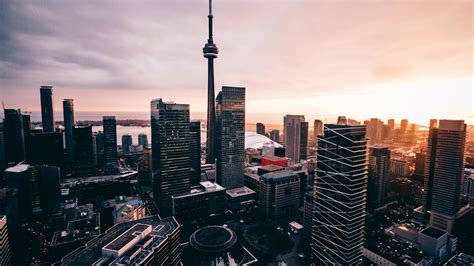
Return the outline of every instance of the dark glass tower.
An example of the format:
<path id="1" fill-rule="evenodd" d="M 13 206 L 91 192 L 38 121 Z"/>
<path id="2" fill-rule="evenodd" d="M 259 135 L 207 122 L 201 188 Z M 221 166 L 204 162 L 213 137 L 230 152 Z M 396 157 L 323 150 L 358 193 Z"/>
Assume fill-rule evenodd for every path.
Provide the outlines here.
<path id="1" fill-rule="evenodd" d="M 56 166 L 60 167 L 63 165 L 64 153 L 64 149 L 63 138 L 62 133 L 50 133 L 34 132 L 29 134 L 28 140 L 27 151 L 26 155 L 28 163 L 33 165 L 40 164 L 44 164 Z"/>
<path id="2" fill-rule="evenodd" d="M 122 150 L 125 155 L 130 153 L 130 147 L 133 143 L 132 136 L 128 134 L 124 134 L 126 135 L 122 135 Z"/>
<path id="3" fill-rule="evenodd" d="M 367 209 L 371 211 L 375 209 L 384 205 L 386 200 L 388 184 L 389 180 L 388 181 L 390 166 L 390 149 L 386 146 L 380 145 L 376 145 L 369 148 L 369 165 L 368 186 Z"/>
<path id="4" fill-rule="evenodd" d="M 217 164 L 216 168 L 217 172 L 217 182 L 225 188 L 230 189 L 244 186 L 244 177 L 245 137 L 245 88 L 235 87 L 223 87 L 221 92 L 217 95 Z"/>
<path id="5" fill-rule="evenodd" d="M 265 135 L 265 125 L 262 123 L 257 123 L 256 126 L 256 133 L 261 135 Z"/>
<path id="6" fill-rule="evenodd" d="M 367 184 L 367 141 L 365 137 L 366 131 L 366 126 L 352 126 L 345 124 L 332 124 L 324 126 L 324 136 L 318 138 L 317 169 L 314 184 L 314 215 L 311 246 L 313 263 L 317 265 L 323 264 L 328 265 L 347 265 L 362 264 L 364 236 L 364 230 Z"/>
<path id="7" fill-rule="evenodd" d="M 190 151 L 189 147 L 190 139 L 189 129 L 190 125 L 189 114 L 189 105 L 185 104 L 179 104 L 168 102 L 163 102 L 161 98 L 151 101 L 152 166 L 153 170 L 153 197 L 159 208 L 161 217 L 166 217 L 172 215 L 171 204 L 171 196 L 183 193 L 189 192 L 192 183 L 191 170 Z"/>
<path id="8" fill-rule="evenodd" d="M 19 110 L 12 109 L 4 109 L 4 118 L 3 127 L 4 135 L 5 151 L 5 155 L 6 163 L 17 163 L 25 160 L 25 143 L 23 123 L 23 119 L 20 108 Z"/>
<path id="9" fill-rule="evenodd" d="M 94 148 L 93 139 L 92 126 L 88 125 L 89 126 L 76 126 L 73 128 L 74 152 L 75 164 L 74 171 L 76 177 L 86 177 L 91 176 L 95 173 L 94 164 Z"/>
<path id="10" fill-rule="evenodd" d="M 63 103 L 64 128 L 65 138 L 66 154 L 67 162 L 71 164 L 74 160 L 73 135 L 73 128 L 75 124 L 74 113 L 74 103 L 73 99 L 65 99 L 64 98 Z"/>
<path id="11" fill-rule="evenodd" d="M 106 174 L 116 174 L 118 170 L 117 156 L 117 143 L 116 122 L 116 118 L 113 116 L 103 116 L 103 148 L 104 146 L 103 156 L 104 170 Z M 98 152 L 98 162 L 100 155 Z"/>
<path id="12" fill-rule="evenodd" d="M 41 86 L 40 91 L 42 120 L 43 132 L 54 132 L 55 123 L 54 122 L 54 112 L 53 107 L 52 90 L 52 86 Z"/>
<path id="13" fill-rule="evenodd" d="M 190 121 L 190 156 L 191 164 L 193 179 L 193 185 L 198 185 L 200 181 L 201 177 L 201 121 Z"/>
<path id="14" fill-rule="evenodd" d="M 218 50 L 217 46 L 213 41 L 213 32 L 212 21 L 213 17 L 212 12 L 212 0 L 209 0 L 209 13 L 208 17 L 209 29 L 209 35 L 208 40 L 203 49 L 204 57 L 208 59 L 208 91 L 207 124 L 207 131 L 206 154 L 206 163 L 215 163 L 215 151 L 216 147 L 215 144 L 216 139 L 215 124 L 216 114 L 215 110 L 215 106 L 214 71 L 214 59 L 217 58 Z"/>
<path id="15" fill-rule="evenodd" d="M 3 171 L 6 167 L 5 149 L 4 133 L 3 126 L 3 122 L 0 122 L 0 172 L 4 172 Z"/>

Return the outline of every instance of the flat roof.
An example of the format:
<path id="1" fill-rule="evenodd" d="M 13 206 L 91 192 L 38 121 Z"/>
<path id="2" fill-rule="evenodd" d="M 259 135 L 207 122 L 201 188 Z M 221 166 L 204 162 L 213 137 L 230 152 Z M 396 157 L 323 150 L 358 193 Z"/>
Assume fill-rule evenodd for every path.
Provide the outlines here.
<path id="1" fill-rule="evenodd" d="M 286 168 L 282 166 L 272 165 L 274 164 L 270 164 L 265 166 L 260 167 L 260 169 L 261 169 L 272 172 L 275 171 L 276 171 Z"/>
<path id="2" fill-rule="evenodd" d="M 437 229 L 433 227 L 429 227 L 419 232 L 421 233 L 431 237 L 437 239 L 441 237 L 445 234 L 447 234 L 448 233 Z"/>
<path id="3" fill-rule="evenodd" d="M 292 178 L 298 177 L 299 176 L 295 173 L 291 171 L 285 170 L 282 171 L 274 172 L 267 173 L 263 175 L 262 175 L 260 180 L 267 181 L 271 181 L 275 182 L 282 181 L 286 181 Z"/>
<path id="4" fill-rule="evenodd" d="M 237 197 L 247 195 L 255 194 L 256 192 L 249 188 L 245 186 L 244 187 L 240 187 L 232 189 L 229 189 L 226 191 L 229 196 L 233 197 Z"/>
<path id="5" fill-rule="evenodd" d="M 18 164 L 18 165 L 11 167 L 8 168 L 4 171 L 6 172 L 17 173 L 26 171 L 31 166 L 28 164 Z"/>
<path id="6" fill-rule="evenodd" d="M 151 227 L 151 225 L 148 225 L 139 223 L 134 225 L 121 235 L 105 246 L 104 249 L 118 251 L 133 239 L 137 237 L 140 234 L 147 229 Z"/>

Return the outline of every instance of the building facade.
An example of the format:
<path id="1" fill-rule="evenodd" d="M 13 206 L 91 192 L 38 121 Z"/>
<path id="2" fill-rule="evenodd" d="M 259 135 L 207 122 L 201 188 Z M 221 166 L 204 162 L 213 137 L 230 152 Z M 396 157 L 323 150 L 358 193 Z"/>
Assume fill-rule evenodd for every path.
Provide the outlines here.
<path id="1" fill-rule="evenodd" d="M 42 122 L 43 132 L 54 132 L 55 130 L 54 110 L 53 107 L 52 86 L 41 86 L 40 89 L 41 106 Z"/>
<path id="2" fill-rule="evenodd" d="M 7 225 L 7 219 L 5 215 L 0 215 L 0 265 L 12 265 L 12 258 L 11 254 L 10 243 Z"/>
<path id="3" fill-rule="evenodd" d="M 3 131 L 4 135 L 5 153 L 5 159 L 6 163 L 17 163 L 22 161 L 26 159 L 25 152 L 25 138 L 23 124 L 23 118 L 20 109 L 4 109 Z"/>
<path id="4" fill-rule="evenodd" d="M 193 185 L 198 185 L 201 180 L 201 121 L 190 121 L 190 158 L 191 162 L 192 174 Z"/>
<path id="5" fill-rule="evenodd" d="M 302 145 L 306 144 L 302 140 L 302 135 L 304 138 L 304 130 L 306 127 L 306 141 L 307 139 L 307 123 L 303 124 L 305 121 L 304 115 L 286 115 L 284 118 L 284 132 L 285 142 L 286 156 L 295 163 L 299 163 L 301 159 L 302 149 Z M 307 150 L 304 147 L 303 150 Z M 307 140 L 306 143 L 307 146 Z"/>
<path id="6" fill-rule="evenodd" d="M 74 159 L 73 133 L 73 127 L 75 126 L 74 109 L 74 100 L 72 99 L 64 99 L 63 102 L 64 130 L 65 138 L 66 156 L 66 160 L 69 164 L 73 163 Z"/>
<path id="7" fill-rule="evenodd" d="M 300 179 L 298 175 L 290 171 L 279 171 L 265 174 L 260 177 L 259 186 L 259 205 L 261 214 L 267 219 L 277 219 L 281 217 L 284 217 L 295 214 L 298 210 L 300 198 Z"/>
<path id="8" fill-rule="evenodd" d="M 74 165 L 74 173 L 76 177 L 86 177 L 94 175 L 95 171 L 94 154 L 96 154 L 94 150 L 93 135 L 92 130 L 92 126 L 88 125 L 89 126 L 76 126 L 73 128 L 74 152 L 75 152 L 74 156 L 75 160 Z"/>
<path id="9" fill-rule="evenodd" d="M 265 135 L 265 125 L 262 123 L 257 123 L 256 126 L 256 133 L 261 135 Z"/>
<path id="10" fill-rule="evenodd" d="M 118 171 L 118 167 L 117 142 L 116 120 L 115 116 L 103 116 L 103 155 L 97 154 L 97 158 L 103 156 L 103 166 L 105 174 L 116 174 Z M 97 138 L 96 141 L 97 144 Z"/>
<path id="11" fill-rule="evenodd" d="M 312 253 L 312 259 L 315 264 L 340 264 L 345 265 L 362 264 L 367 185 L 368 164 L 366 132 L 366 126 L 353 126 L 341 124 L 335 125 L 325 125 L 324 137 L 318 139 L 317 166 L 314 187 L 314 216 L 311 245 Z"/>
<path id="12" fill-rule="evenodd" d="M 388 189 L 389 176 L 390 170 L 390 149 L 386 146 L 380 145 L 376 145 L 369 148 L 369 164 L 368 185 L 368 189 L 367 204 L 368 210 L 373 210 L 380 207 L 384 205 L 386 200 Z"/>
<path id="13" fill-rule="evenodd" d="M 165 102 L 161 99 L 156 99 L 151 102 L 151 121 L 152 143 L 153 191 L 154 200 L 159 207 L 161 216 L 166 217 L 172 214 L 171 196 L 188 192 L 192 183 L 189 142 L 190 142 L 189 124 L 189 105 L 185 104 L 178 104 L 170 102 Z"/>
<path id="14" fill-rule="evenodd" d="M 222 87 L 222 91 L 218 94 L 217 99 L 217 163 L 216 167 L 217 173 L 217 183 L 228 189 L 244 186 L 245 140 L 245 88 L 237 87 Z"/>

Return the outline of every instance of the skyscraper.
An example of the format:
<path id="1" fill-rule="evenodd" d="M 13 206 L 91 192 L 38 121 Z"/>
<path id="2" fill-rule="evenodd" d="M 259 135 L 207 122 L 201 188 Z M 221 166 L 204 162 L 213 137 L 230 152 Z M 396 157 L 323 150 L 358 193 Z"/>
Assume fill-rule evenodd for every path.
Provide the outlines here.
<path id="1" fill-rule="evenodd" d="M 313 262 L 317 265 L 322 264 L 350 265 L 357 264 L 362 264 L 364 236 L 364 230 L 367 182 L 367 141 L 365 137 L 366 130 L 365 126 L 335 125 L 325 125 L 324 136 L 318 139 L 317 163 L 317 173 L 314 184 L 315 195 L 314 200 L 314 215 L 311 246 Z"/>
<path id="2" fill-rule="evenodd" d="M 429 127 L 430 129 L 433 128 L 437 128 L 438 122 L 438 120 L 436 119 L 430 119 Z"/>
<path id="3" fill-rule="evenodd" d="M 11 256 L 10 242 L 9 237 L 7 225 L 7 219 L 5 215 L 0 215 L 0 265 L 12 265 Z"/>
<path id="4" fill-rule="evenodd" d="M 302 153 L 301 146 L 302 144 L 301 139 L 302 129 L 302 124 L 305 120 L 304 115 L 286 115 L 284 118 L 284 132 L 285 142 L 286 156 L 290 159 L 295 163 L 299 163 L 301 159 L 301 151 Z M 307 126 L 305 130 L 307 131 Z"/>
<path id="5" fill-rule="evenodd" d="M 94 148 L 93 139 L 92 126 L 88 125 L 86 126 L 75 126 L 73 129 L 74 155 L 75 160 L 74 165 L 74 171 L 76 177 L 84 177 L 91 176 L 95 173 L 94 154 Z"/>
<path id="6" fill-rule="evenodd" d="M 225 188 L 230 189 L 244 186 L 245 138 L 245 88 L 239 87 L 222 87 L 222 91 L 218 94 L 217 99 L 217 164 L 216 168 L 217 172 L 217 182 Z"/>
<path id="7" fill-rule="evenodd" d="M 0 122 L 0 172 L 4 172 L 3 171 L 6 167 L 5 147 L 4 135 L 3 122 L 4 121 Z"/>
<path id="8" fill-rule="evenodd" d="M 21 114 L 21 110 L 9 109 L 4 109 L 4 117 L 3 126 L 5 149 L 5 155 L 6 163 L 17 163 L 25 160 L 25 143 L 23 123 L 23 118 Z"/>
<path id="9" fill-rule="evenodd" d="M 265 135 L 265 125 L 262 123 L 257 123 L 256 126 L 256 133 L 261 135 Z"/>
<path id="10" fill-rule="evenodd" d="M 400 129 L 401 133 L 406 133 L 408 129 L 408 125 L 409 123 L 408 119 L 403 119 L 401 120 Z"/>
<path id="11" fill-rule="evenodd" d="M 64 160 L 64 150 L 63 137 L 62 133 L 53 132 L 53 133 L 34 132 L 29 134 L 28 141 L 26 157 L 29 164 L 45 164 L 57 166 L 62 167 Z"/>
<path id="12" fill-rule="evenodd" d="M 318 136 L 322 136 L 324 132 L 323 126 L 323 122 L 320 120 L 316 120 L 318 119 L 314 120 L 313 131 L 313 137 L 314 141 L 316 141 Z"/>
<path id="13" fill-rule="evenodd" d="M 124 154 L 129 154 L 130 152 L 130 147 L 133 143 L 132 136 L 128 134 L 124 134 L 126 135 L 122 135 L 122 149 Z"/>
<path id="14" fill-rule="evenodd" d="M 307 150 L 308 145 L 308 141 L 309 123 L 307 122 L 301 122 L 300 137 L 300 154 L 299 156 L 300 160 L 305 160 L 307 159 L 308 149 Z"/>
<path id="15" fill-rule="evenodd" d="M 280 134 L 279 130 L 275 129 L 274 129 L 269 132 L 269 138 L 273 141 L 278 142 L 276 143 L 280 143 Z"/>
<path id="16" fill-rule="evenodd" d="M 466 126 L 463 120 L 440 120 L 438 128 L 431 128 L 429 133 L 428 146 L 427 161 L 425 173 L 425 211 L 431 211 L 429 224 L 434 227 L 446 231 L 451 232 L 454 222 L 457 217 L 458 213 L 462 207 L 461 202 L 462 181 L 464 172 L 464 154 L 466 138 Z"/>
<path id="17" fill-rule="evenodd" d="M 101 131 L 97 132 L 94 132 L 95 150 L 96 157 L 97 161 L 97 167 L 102 170 L 106 170 L 104 169 L 105 165 L 105 137 L 103 132 Z"/>
<path id="18" fill-rule="evenodd" d="M 52 92 L 52 86 L 41 86 L 40 91 L 41 104 L 42 122 L 43 132 L 54 132 L 55 128 L 54 115 L 53 105 Z"/>
<path id="19" fill-rule="evenodd" d="M 193 180 L 193 185 L 198 185 L 201 180 L 201 121 L 190 121 L 190 156 Z"/>
<path id="20" fill-rule="evenodd" d="M 218 50 L 216 45 L 213 40 L 213 31 L 212 22 L 213 18 L 212 11 L 212 0 L 209 0 L 209 10 L 208 21 L 209 33 L 208 40 L 203 49 L 204 57 L 208 59 L 208 95 L 207 118 L 207 131 L 206 154 L 206 163 L 215 163 L 215 153 L 216 149 L 215 144 L 216 140 L 215 123 L 216 118 L 215 105 L 214 73 L 214 59 L 217 58 Z"/>
<path id="21" fill-rule="evenodd" d="M 387 123 L 389 126 L 391 131 L 393 132 L 395 128 L 395 120 L 393 119 L 388 119 Z"/>
<path id="22" fill-rule="evenodd" d="M 106 174 L 115 174 L 118 172 L 117 153 L 117 142 L 116 121 L 115 116 L 104 116 L 103 119 L 104 152 L 103 157 L 104 155 L 104 170 Z M 100 154 L 97 154 L 99 159 Z"/>
<path id="23" fill-rule="evenodd" d="M 73 128 L 75 124 L 74 111 L 74 100 L 72 99 L 64 99 L 63 101 L 63 105 L 64 127 L 65 140 L 66 152 L 66 156 L 67 162 L 71 164 L 74 160 L 74 156 L 73 135 Z"/>
<path id="24" fill-rule="evenodd" d="M 368 183 L 368 187 L 367 206 L 369 210 L 373 210 L 380 207 L 384 205 L 386 200 L 389 177 L 390 169 L 390 149 L 386 146 L 380 145 L 376 145 L 369 148 L 369 166 Z"/>
<path id="25" fill-rule="evenodd" d="M 148 139 L 146 134 L 144 133 L 140 133 L 138 136 L 138 144 L 143 146 L 143 147 L 145 150 L 148 146 Z"/>
<path id="26" fill-rule="evenodd" d="M 190 140 L 189 131 L 189 105 L 185 104 L 178 104 L 170 102 L 165 102 L 161 99 L 151 100 L 151 121 L 152 143 L 153 192 L 154 199 L 160 210 L 160 216 L 165 217 L 171 215 L 171 196 L 182 193 L 189 192 L 192 182 L 189 144 Z"/>
<path id="27" fill-rule="evenodd" d="M 367 125 L 367 137 L 369 140 L 369 144 L 373 145 L 374 144 L 380 144 L 382 140 L 383 127 L 383 123 L 380 119 L 376 118 L 371 118 L 368 124 Z"/>

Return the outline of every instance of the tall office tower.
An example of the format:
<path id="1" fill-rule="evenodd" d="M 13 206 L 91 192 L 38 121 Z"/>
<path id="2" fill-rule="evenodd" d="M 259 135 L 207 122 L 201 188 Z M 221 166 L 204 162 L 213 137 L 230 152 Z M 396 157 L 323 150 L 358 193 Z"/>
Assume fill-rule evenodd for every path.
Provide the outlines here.
<path id="1" fill-rule="evenodd" d="M 324 137 L 318 139 L 317 164 L 317 173 L 314 184 L 315 195 L 314 204 L 314 215 L 311 246 L 313 262 L 317 265 L 322 264 L 330 264 L 347 265 L 362 264 L 363 251 L 367 182 L 367 153 L 366 126 L 337 125 L 336 124 L 325 125 Z"/>
<path id="2" fill-rule="evenodd" d="M 189 142 L 189 128 L 190 124 L 189 115 L 189 105 L 185 104 L 178 104 L 170 102 L 165 102 L 161 99 L 156 99 L 151 102 L 152 163 L 153 173 L 153 193 L 154 199 L 160 210 L 160 216 L 165 217 L 171 215 L 171 196 L 182 193 L 189 192 L 192 183 Z"/>
<path id="3" fill-rule="evenodd" d="M 373 145 L 374 144 L 379 144 L 382 140 L 383 127 L 383 123 L 380 119 L 376 118 L 371 118 L 368 124 L 367 125 L 367 137 L 369 140 L 369 144 Z"/>
<path id="4" fill-rule="evenodd" d="M 388 119 L 387 123 L 390 127 L 390 130 L 393 131 L 395 130 L 395 120 L 393 119 Z"/>
<path id="5" fill-rule="evenodd" d="M 28 141 L 26 157 L 28 163 L 33 165 L 40 164 L 54 165 L 55 166 L 62 167 L 64 160 L 64 150 L 63 137 L 62 133 L 51 133 L 35 132 L 29 134 Z"/>
<path id="6" fill-rule="evenodd" d="M 317 137 L 322 136 L 323 134 L 324 129 L 323 128 L 323 122 L 320 120 L 314 120 L 313 133 L 313 137 L 314 141 L 317 141 Z"/>
<path id="7" fill-rule="evenodd" d="M 309 123 L 307 122 L 301 122 L 300 137 L 300 160 L 307 160 L 308 150 L 308 139 Z"/>
<path id="8" fill-rule="evenodd" d="M 280 143 L 280 134 L 279 130 L 275 129 L 274 129 L 270 131 L 269 134 L 270 139 L 275 142 Z"/>
<path id="9" fill-rule="evenodd" d="M 348 118 L 347 120 L 346 116 L 338 116 L 337 123 L 339 125 L 347 125 L 348 123 Z"/>
<path id="10" fill-rule="evenodd" d="M 97 168 L 103 170 L 104 170 L 105 164 L 105 137 L 103 131 L 98 131 L 100 132 L 94 132 L 95 149 Z"/>
<path id="11" fill-rule="evenodd" d="M 143 153 L 143 157 L 138 163 L 138 180 L 141 186 L 145 186 L 150 187 L 152 186 L 152 169 L 151 165 L 152 157 L 152 152 L 151 148 L 145 148 Z"/>
<path id="12" fill-rule="evenodd" d="M 425 211 L 431 211 L 429 224 L 434 227 L 446 231 L 451 232 L 454 222 L 463 206 L 461 204 L 461 196 L 462 182 L 464 171 L 464 156 L 466 137 L 466 126 L 463 120 L 440 120 L 437 128 L 431 128 L 429 134 L 428 145 L 427 162 L 425 172 Z"/>
<path id="13" fill-rule="evenodd" d="M 4 116 L 3 127 L 4 133 L 5 153 L 6 163 L 12 163 L 14 164 L 25 160 L 25 144 L 23 122 L 23 118 L 21 114 L 21 110 L 9 109 L 4 109 Z"/>
<path id="14" fill-rule="evenodd" d="M 286 115 L 284 118 L 284 130 L 285 142 L 286 156 L 290 159 L 295 163 L 299 163 L 301 158 L 301 144 L 302 124 L 305 120 L 304 115 Z"/>
<path id="15" fill-rule="evenodd" d="M 425 168 L 427 157 L 427 153 L 425 152 L 418 152 L 416 153 L 415 162 L 415 167 L 414 174 L 419 176 L 423 177 L 425 173 Z"/>
<path id="16" fill-rule="evenodd" d="M 148 138 L 146 134 L 144 133 L 140 133 L 138 136 L 138 144 L 143 146 L 143 149 L 146 149 L 148 146 Z"/>
<path id="17" fill-rule="evenodd" d="M 40 88 L 41 104 L 42 122 L 43 132 L 54 132 L 55 128 L 54 115 L 53 105 L 52 90 L 53 86 L 41 86 Z"/>
<path id="18" fill-rule="evenodd" d="M 208 40 L 203 49 L 203 53 L 204 57 L 208 59 L 208 95 L 207 118 L 207 131 L 206 154 L 206 163 L 210 164 L 214 164 L 216 156 L 215 154 L 216 150 L 216 133 L 215 124 L 216 120 L 215 101 L 214 76 L 214 59 L 217 58 L 218 50 L 216 45 L 213 40 L 213 31 L 212 22 L 213 18 L 212 11 L 212 0 L 209 0 L 209 6 L 208 25 L 209 31 Z"/>
<path id="19" fill-rule="evenodd" d="M 429 126 L 430 130 L 432 128 L 437 128 L 438 124 L 438 120 L 436 119 L 430 119 Z"/>
<path id="20" fill-rule="evenodd" d="M 66 158 L 66 159 L 68 163 L 72 163 L 74 160 L 73 135 L 73 128 L 75 124 L 74 113 L 74 100 L 72 99 L 64 99 L 63 102 L 64 130 L 65 136 Z"/>
<path id="21" fill-rule="evenodd" d="M 7 217 L 4 215 L 0 215 L 0 265 L 12 265 L 11 251 L 10 246 L 10 242 L 7 225 Z"/>
<path id="22" fill-rule="evenodd" d="M 192 172 L 192 176 L 193 185 L 198 185 L 201 180 L 201 121 L 190 121 L 190 156 Z"/>
<path id="23" fill-rule="evenodd" d="M 43 166 L 31 166 L 27 164 L 19 164 L 17 165 L 6 169 L 5 174 L 5 182 L 6 188 L 17 189 L 18 193 L 18 199 L 19 209 L 22 217 L 28 219 L 34 214 L 39 214 L 45 211 L 50 213 L 58 202 L 60 194 L 60 168 L 53 166 L 41 165 Z"/>
<path id="24" fill-rule="evenodd" d="M 367 209 L 371 211 L 384 205 L 386 200 L 388 184 L 389 180 L 390 168 L 390 150 L 387 146 L 381 145 L 376 145 L 369 148 L 369 162 L 368 185 Z"/>
<path id="25" fill-rule="evenodd" d="M 94 175 L 95 171 L 94 158 L 94 149 L 92 128 L 91 124 L 86 126 L 75 126 L 73 129 L 74 156 L 75 159 L 74 166 L 75 177 L 86 177 Z"/>
<path id="26" fill-rule="evenodd" d="M 133 143 L 132 136 L 128 134 L 124 134 L 126 135 L 122 135 L 122 149 L 124 154 L 129 154 L 130 152 L 130 147 Z"/>
<path id="27" fill-rule="evenodd" d="M 103 156 L 104 160 L 104 172 L 107 174 L 116 174 L 118 171 L 118 166 L 117 159 L 118 161 L 117 148 L 117 139 L 116 124 L 116 120 L 115 116 L 103 116 L 103 130 L 104 152 Z M 100 154 L 98 154 L 99 159 Z"/>
<path id="28" fill-rule="evenodd" d="M 230 189 L 244 186 L 245 138 L 245 88 L 241 87 L 222 87 L 222 91 L 218 94 L 217 99 L 217 163 L 216 167 L 217 177 L 217 183 L 226 188 Z"/>
<path id="29" fill-rule="evenodd" d="M 256 126 L 256 133 L 261 135 L 265 135 L 265 125 L 262 123 L 257 123 Z"/>
<path id="30" fill-rule="evenodd" d="M 6 167 L 5 147 L 4 134 L 3 123 L 4 122 L 0 121 L 0 172 L 4 172 L 3 171 Z"/>
<path id="31" fill-rule="evenodd" d="M 408 119 L 402 119 L 401 122 L 400 129 L 401 133 L 406 133 L 408 129 L 408 125 L 409 123 Z"/>

